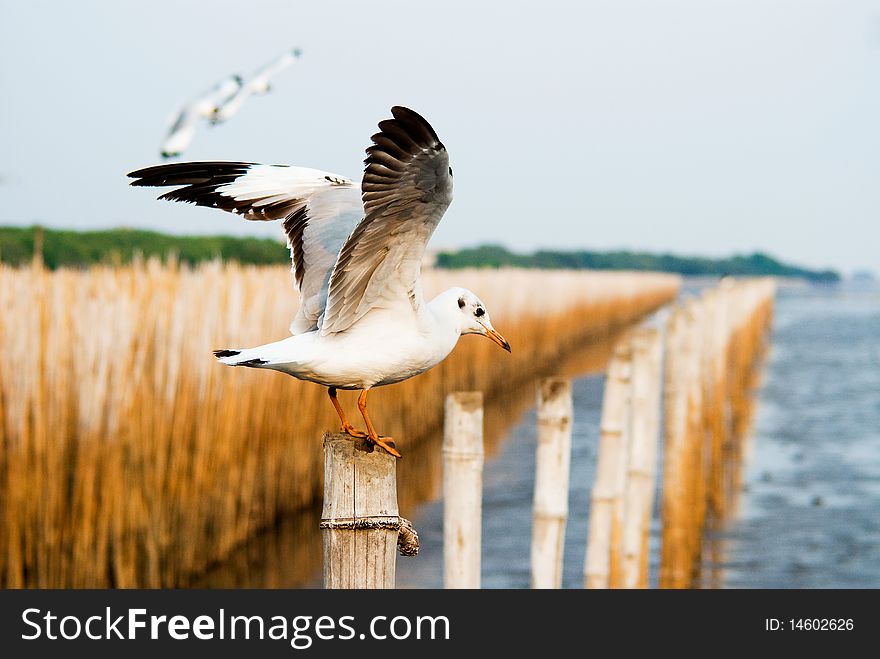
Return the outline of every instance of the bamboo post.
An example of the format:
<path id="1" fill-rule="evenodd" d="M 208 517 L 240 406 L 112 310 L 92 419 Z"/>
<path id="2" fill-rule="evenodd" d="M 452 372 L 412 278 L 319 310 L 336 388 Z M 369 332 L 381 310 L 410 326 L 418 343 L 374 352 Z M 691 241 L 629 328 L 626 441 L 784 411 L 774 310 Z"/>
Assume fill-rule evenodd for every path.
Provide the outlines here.
<path id="1" fill-rule="evenodd" d="M 536 469 L 533 505 L 533 526 L 531 552 L 531 588 L 560 588 L 562 583 L 563 548 L 568 509 L 569 480 L 571 445 L 571 431 L 573 410 L 571 384 L 567 379 L 549 378 L 541 381 L 538 386 Z"/>
<path id="2" fill-rule="evenodd" d="M 684 587 L 685 576 L 681 568 L 687 531 L 684 509 L 687 504 L 687 466 L 685 457 L 688 407 L 687 360 L 685 353 L 687 338 L 687 323 L 684 309 L 678 307 L 669 318 L 666 329 L 664 391 L 664 468 L 662 490 L 662 533 L 659 584 L 661 588 Z"/>
<path id="3" fill-rule="evenodd" d="M 481 573 L 481 531 L 482 475 L 484 458 L 483 439 L 483 404 L 481 392 L 458 392 L 447 395 L 445 405 L 445 414 L 443 448 L 444 554 L 444 588 L 479 588 Z"/>
<path id="4" fill-rule="evenodd" d="M 726 338 L 728 333 L 726 315 L 727 299 L 732 283 L 729 278 L 723 278 L 717 288 L 704 294 L 705 310 L 708 316 L 704 325 L 706 336 L 704 343 L 704 388 L 706 395 L 707 426 L 711 448 L 711 466 L 709 496 L 711 514 L 718 517 L 722 516 L 727 506 L 726 463 L 732 438 L 728 421 L 727 394 L 724 379 L 724 369 L 727 351 Z"/>
<path id="5" fill-rule="evenodd" d="M 667 328 L 665 400 L 665 442 L 660 587 L 682 588 L 708 583 L 701 572 L 704 551 L 714 552 L 718 547 L 704 542 L 704 532 L 729 514 L 739 485 L 741 465 L 748 448 L 748 426 L 751 416 L 750 392 L 758 372 L 757 365 L 772 310 L 773 284 L 766 280 L 735 280 L 725 277 L 714 290 L 705 291 L 700 300 L 691 299 L 674 313 Z"/>
<path id="6" fill-rule="evenodd" d="M 324 556 L 323 573 L 324 588 L 332 589 L 369 588 L 373 589 L 394 588 L 397 544 L 401 521 L 398 515 L 396 484 L 396 459 L 381 449 L 369 451 L 371 447 L 340 433 L 327 433 L 324 438 L 324 498 L 321 524 Z"/>
<path id="7" fill-rule="evenodd" d="M 607 588 L 613 585 L 613 576 L 618 568 L 615 556 L 618 552 L 620 537 L 620 517 L 616 510 L 622 497 L 626 463 L 626 452 L 628 443 L 631 363 L 631 349 L 628 337 L 623 337 L 616 346 L 607 370 L 600 424 L 600 436 L 597 472 L 592 491 L 588 538 L 584 569 L 584 584 L 586 588 Z"/>
<path id="8" fill-rule="evenodd" d="M 693 299 L 688 301 L 686 312 L 688 331 L 686 342 L 687 373 L 688 407 L 685 455 L 687 469 L 685 476 L 689 488 L 687 497 L 683 503 L 687 529 L 685 559 L 681 565 L 682 587 L 690 587 L 697 583 L 700 576 L 704 524 L 708 502 L 708 476 L 712 465 L 707 461 L 711 454 L 711 447 L 707 442 L 705 423 L 705 400 L 701 366 L 704 347 L 705 306 L 700 301 Z"/>
<path id="9" fill-rule="evenodd" d="M 646 588 L 648 584 L 648 542 L 655 487 L 657 449 L 660 412 L 660 368 L 662 347 L 660 332 L 655 328 L 644 327 L 636 331 L 633 336 L 632 389 L 632 409 L 631 432 L 628 455 L 627 475 L 625 484 L 622 550 L 622 588 Z"/>

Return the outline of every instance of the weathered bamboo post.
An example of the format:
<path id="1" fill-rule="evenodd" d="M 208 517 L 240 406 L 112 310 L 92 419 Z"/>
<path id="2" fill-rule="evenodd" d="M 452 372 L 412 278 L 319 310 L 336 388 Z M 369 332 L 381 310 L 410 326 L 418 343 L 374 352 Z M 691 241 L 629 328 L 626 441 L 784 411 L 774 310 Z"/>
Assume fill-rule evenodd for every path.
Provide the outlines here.
<path id="1" fill-rule="evenodd" d="M 688 339 L 688 326 L 684 309 L 678 306 L 671 315 L 666 326 L 664 381 L 664 465 L 662 489 L 662 532 L 659 586 L 665 588 L 684 587 L 686 578 L 681 568 L 688 530 L 684 510 L 687 504 L 688 482 L 686 450 L 688 407 L 687 357 L 685 353 Z"/>
<path id="2" fill-rule="evenodd" d="M 686 316 L 688 327 L 687 349 L 685 353 L 687 360 L 688 406 L 686 444 L 685 448 L 687 469 L 685 476 L 689 486 L 688 497 L 684 503 L 687 528 L 686 558 L 682 566 L 685 579 L 684 587 L 689 587 L 695 584 L 700 576 L 703 541 L 703 531 L 708 502 L 708 474 L 711 466 L 708 461 L 711 447 L 708 443 L 705 424 L 706 414 L 702 365 L 702 356 L 705 346 L 703 327 L 706 319 L 705 306 L 700 300 L 690 299 L 686 307 Z"/>
<path id="3" fill-rule="evenodd" d="M 394 588 L 398 539 L 401 522 L 398 513 L 396 485 L 396 459 L 383 450 L 373 450 L 367 445 L 340 433 L 327 433 L 324 438 L 324 497 L 321 523 L 324 550 L 323 577 L 324 587 L 330 589 L 367 588 L 371 589 Z"/>
<path id="4" fill-rule="evenodd" d="M 631 349 L 629 336 L 624 336 L 617 344 L 607 369 L 600 426 L 599 450 L 596 477 L 592 489 L 590 518 L 584 570 L 584 584 L 586 588 L 607 588 L 613 583 L 612 574 L 618 569 L 616 556 L 620 542 L 620 519 L 615 512 L 622 495 L 625 475 L 629 429 L 629 421 L 631 361 Z"/>
<path id="5" fill-rule="evenodd" d="M 531 553 L 531 588 L 560 588 L 562 581 L 563 549 L 568 507 L 572 414 L 573 416 L 571 385 L 567 379 L 549 378 L 538 383 L 536 471 L 533 505 L 533 523 Z"/>
<path id="6" fill-rule="evenodd" d="M 702 301 L 704 319 L 702 324 L 703 338 L 703 348 L 701 372 L 701 380 L 703 384 L 703 427 L 706 446 L 706 514 L 700 533 L 702 538 L 708 540 L 701 549 L 701 555 L 696 559 L 699 563 L 700 586 L 720 587 L 722 575 L 721 564 L 722 560 L 721 543 L 715 539 L 712 530 L 718 528 L 718 521 L 723 517 L 726 504 L 726 493 L 727 461 L 731 447 L 723 424 L 725 405 L 723 390 L 715 376 L 717 362 L 721 352 L 717 349 L 717 336 L 715 329 L 719 325 L 724 305 L 725 295 L 722 287 L 727 278 L 722 278 L 717 287 L 703 292 Z"/>
<path id="7" fill-rule="evenodd" d="M 444 588 L 479 588 L 481 575 L 481 531 L 482 477 L 484 457 L 483 440 L 483 404 L 481 392 L 455 392 L 446 397 L 443 447 L 444 555 Z"/>
<path id="8" fill-rule="evenodd" d="M 684 588 L 708 582 L 701 572 L 705 552 L 704 531 L 728 515 L 734 503 L 744 455 L 747 451 L 751 408 L 749 394 L 758 372 L 757 362 L 772 310 L 773 284 L 755 280 L 736 281 L 725 277 L 714 290 L 705 291 L 700 300 L 691 299 L 674 313 L 667 328 L 665 409 L 665 443 L 660 586 L 666 588 Z M 709 551 L 718 547 L 708 544 Z"/>
<path id="9" fill-rule="evenodd" d="M 663 383 L 663 359 L 664 338 L 662 329 L 658 329 L 656 336 L 650 344 L 648 361 L 647 365 L 651 381 L 655 383 L 655 387 L 648 399 L 648 407 L 649 413 L 645 418 L 645 424 L 648 430 L 647 434 L 654 438 L 650 445 L 652 452 L 646 459 L 648 467 L 646 478 L 651 485 L 650 489 L 645 493 L 644 508 L 645 519 L 642 530 L 641 566 L 638 587 L 647 588 L 649 584 L 650 552 L 649 550 L 651 523 L 655 497 L 657 490 L 657 482 L 658 452 L 660 448 L 661 422 L 663 399 L 662 389 Z"/>
<path id="10" fill-rule="evenodd" d="M 660 333 L 656 328 L 644 327 L 634 331 L 633 339 L 631 435 L 629 444 L 627 474 L 625 485 L 622 545 L 622 588 L 646 588 L 648 584 L 648 542 L 655 487 L 657 450 L 659 431 L 661 382 L 660 373 L 662 346 Z"/>

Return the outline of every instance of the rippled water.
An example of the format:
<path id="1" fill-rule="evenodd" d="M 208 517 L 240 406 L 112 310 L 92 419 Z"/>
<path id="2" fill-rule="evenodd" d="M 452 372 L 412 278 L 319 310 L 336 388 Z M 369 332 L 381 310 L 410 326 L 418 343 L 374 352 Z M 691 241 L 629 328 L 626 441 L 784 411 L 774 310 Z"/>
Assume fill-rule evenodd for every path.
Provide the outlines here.
<path id="1" fill-rule="evenodd" d="M 752 448 L 737 517 L 728 525 L 723 546 L 723 586 L 728 587 L 880 587 L 880 290 L 832 289 L 781 290 L 777 300 L 772 345 L 758 398 Z"/>

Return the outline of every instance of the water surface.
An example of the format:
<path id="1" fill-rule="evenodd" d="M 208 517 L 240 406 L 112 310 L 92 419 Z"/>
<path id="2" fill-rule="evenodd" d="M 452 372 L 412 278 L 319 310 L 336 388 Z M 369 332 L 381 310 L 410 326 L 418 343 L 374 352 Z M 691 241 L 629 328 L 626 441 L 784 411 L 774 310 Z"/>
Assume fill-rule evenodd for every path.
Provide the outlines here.
<path id="1" fill-rule="evenodd" d="M 751 448 L 738 513 L 725 530 L 722 566 L 724 586 L 769 588 L 880 587 L 880 290 L 845 288 L 782 289 L 778 295 L 772 342 L 760 388 Z"/>

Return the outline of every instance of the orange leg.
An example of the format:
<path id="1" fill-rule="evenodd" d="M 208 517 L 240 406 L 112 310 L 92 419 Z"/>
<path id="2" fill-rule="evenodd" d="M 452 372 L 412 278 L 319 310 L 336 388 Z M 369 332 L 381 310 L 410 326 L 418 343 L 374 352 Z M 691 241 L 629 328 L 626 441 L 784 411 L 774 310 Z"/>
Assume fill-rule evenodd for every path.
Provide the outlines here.
<path id="1" fill-rule="evenodd" d="M 346 418 L 343 410 L 337 398 L 337 391 L 335 387 L 330 387 L 328 390 L 328 394 L 342 423 L 342 430 L 350 436 L 358 438 L 366 438 L 369 436 L 364 431 L 357 429 L 348 422 Z"/>
<path id="2" fill-rule="evenodd" d="M 358 407 L 363 417 L 367 427 L 368 437 L 371 442 L 383 448 L 390 454 L 398 458 L 402 457 L 396 448 L 392 438 L 379 436 L 374 427 L 368 415 L 366 407 L 366 400 L 368 389 L 363 390 L 358 399 Z"/>

